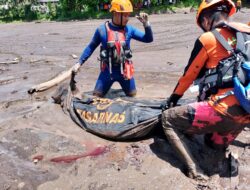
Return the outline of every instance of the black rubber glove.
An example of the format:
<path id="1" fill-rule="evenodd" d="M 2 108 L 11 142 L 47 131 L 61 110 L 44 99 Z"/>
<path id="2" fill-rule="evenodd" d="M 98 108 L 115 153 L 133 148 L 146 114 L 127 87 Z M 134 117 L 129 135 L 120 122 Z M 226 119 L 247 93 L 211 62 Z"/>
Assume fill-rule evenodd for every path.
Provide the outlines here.
<path id="1" fill-rule="evenodd" d="M 161 106 L 162 112 L 168 109 L 167 102 L 167 100 L 166 100 L 159 106 Z"/>
<path id="2" fill-rule="evenodd" d="M 178 101 L 182 96 L 181 95 L 173 94 L 168 98 L 167 103 L 168 108 L 175 107 L 176 106 Z"/>
<path id="3" fill-rule="evenodd" d="M 161 108 L 163 112 L 164 111 L 172 107 L 175 107 L 176 106 L 178 101 L 182 96 L 176 94 L 172 94 L 168 99 L 167 97 L 167 100 L 161 104 Z"/>

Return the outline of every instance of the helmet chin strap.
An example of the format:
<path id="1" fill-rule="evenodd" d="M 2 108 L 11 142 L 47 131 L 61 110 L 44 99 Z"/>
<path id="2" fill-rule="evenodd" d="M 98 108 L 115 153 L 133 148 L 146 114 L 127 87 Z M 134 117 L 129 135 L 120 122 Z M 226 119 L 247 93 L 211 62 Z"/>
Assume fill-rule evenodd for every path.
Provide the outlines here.
<path id="1" fill-rule="evenodd" d="M 202 25 L 201 23 L 201 26 L 202 30 L 205 32 L 207 32 L 213 30 L 215 28 L 214 24 L 215 20 L 215 16 L 213 14 L 213 16 L 209 18 L 210 25 L 209 23 L 210 26 L 208 30 L 205 29 Z"/>
<path id="2" fill-rule="evenodd" d="M 214 26 L 215 16 L 212 16 L 211 21 L 210 27 L 209 31 L 213 30 L 215 27 Z"/>
<path id="3" fill-rule="evenodd" d="M 214 13 L 209 19 L 210 21 L 210 26 L 208 31 L 210 31 L 214 29 L 215 29 L 218 24 L 217 21 L 215 24 L 216 16 Z M 205 31 L 203 27 L 201 28 Z M 222 12 L 222 11 L 218 10 L 220 11 L 218 12 Z M 224 12 L 225 12 L 224 10 L 223 13 Z"/>
<path id="4" fill-rule="evenodd" d="M 121 13 L 120 18 L 120 26 L 124 26 L 122 25 L 123 21 L 123 13 Z"/>
<path id="5" fill-rule="evenodd" d="M 207 32 L 207 29 L 206 31 L 205 26 L 204 28 L 202 24 L 200 24 L 200 26 L 203 31 L 203 32 Z M 211 30 L 211 27 L 210 28 Z"/>
<path id="6" fill-rule="evenodd" d="M 203 26 L 201 24 L 201 30 L 202 28 L 203 32 L 207 32 Z"/>
<path id="7" fill-rule="evenodd" d="M 120 23 L 118 24 L 114 22 L 114 14 L 112 17 L 112 23 L 117 26 L 122 27 L 123 27 L 122 22 L 123 24 L 123 13 L 121 13 L 120 18 Z"/>

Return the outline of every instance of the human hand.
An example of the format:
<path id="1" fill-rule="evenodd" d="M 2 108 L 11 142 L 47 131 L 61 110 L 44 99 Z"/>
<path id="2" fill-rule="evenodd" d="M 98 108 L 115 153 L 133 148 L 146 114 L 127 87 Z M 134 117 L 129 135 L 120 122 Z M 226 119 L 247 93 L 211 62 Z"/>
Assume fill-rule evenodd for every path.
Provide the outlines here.
<path id="1" fill-rule="evenodd" d="M 76 74 L 79 72 L 81 65 L 78 61 L 72 68 L 72 72 L 74 72 Z"/>
<path id="2" fill-rule="evenodd" d="M 161 103 L 160 107 L 162 111 L 163 112 L 168 109 L 167 100 L 165 100 L 165 101 Z"/>
<path id="3" fill-rule="evenodd" d="M 178 101 L 182 96 L 181 95 L 173 94 L 167 99 L 167 106 L 168 108 L 175 107 L 176 106 Z"/>
<path id="4" fill-rule="evenodd" d="M 148 17 L 149 17 L 147 13 L 141 12 L 141 14 L 140 12 L 138 16 L 137 14 L 136 17 L 139 21 L 143 23 L 144 27 L 149 26 L 149 24 Z"/>

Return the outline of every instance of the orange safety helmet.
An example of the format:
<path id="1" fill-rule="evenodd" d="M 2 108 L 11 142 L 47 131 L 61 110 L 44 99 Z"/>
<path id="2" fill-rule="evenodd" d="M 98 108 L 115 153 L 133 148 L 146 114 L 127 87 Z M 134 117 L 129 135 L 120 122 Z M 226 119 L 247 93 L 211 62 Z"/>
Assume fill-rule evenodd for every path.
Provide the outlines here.
<path id="1" fill-rule="evenodd" d="M 111 7 L 109 11 L 112 12 L 128 13 L 134 12 L 133 11 L 133 7 L 130 1 L 131 0 L 112 0 L 111 5 Z"/>
<path id="2" fill-rule="evenodd" d="M 200 17 L 202 13 L 202 12 L 210 10 L 217 10 L 215 9 L 219 7 L 217 6 L 223 5 L 227 5 L 227 7 L 229 12 L 228 12 L 229 14 L 227 15 L 232 16 L 235 12 L 236 14 L 236 8 L 234 2 L 231 0 L 203 0 L 199 7 L 196 17 L 197 23 L 201 28 L 200 22 L 199 24 L 200 20 Z"/>

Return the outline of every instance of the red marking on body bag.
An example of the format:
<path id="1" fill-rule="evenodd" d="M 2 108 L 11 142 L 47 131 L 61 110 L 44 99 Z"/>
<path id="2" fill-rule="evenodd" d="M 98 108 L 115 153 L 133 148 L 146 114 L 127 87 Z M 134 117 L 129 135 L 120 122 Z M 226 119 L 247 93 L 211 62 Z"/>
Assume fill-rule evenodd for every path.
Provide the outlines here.
<path id="1" fill-rule="evenodd" d="M 203 128 L 207 126 L 208 125 L 214 125 L 218 122 L 222 120 L 222 118 L 218 115 L 217 114 L 215 110 L 206 102 L 200 103 L 202 102 L 198 102 L 191 105 L 195 110 L 195 116 L 192 125 L 197 127 L 199 128 Z"/>
<path id="2" fill-rule="evenodd" d="M 102 154 L 106 152 L 106 146 L 102 147 L 98 147 L 93 150 L 87 152 L 79 155 L 72 155 L 64 156 L 56 157 L 49 160 L 52 162 L 62 162 L 69 163 L 73 161 L 76 161 L 78 159 L 89 156 L 97 156 Z"/>

